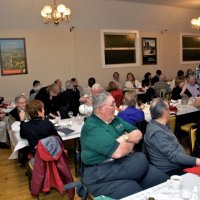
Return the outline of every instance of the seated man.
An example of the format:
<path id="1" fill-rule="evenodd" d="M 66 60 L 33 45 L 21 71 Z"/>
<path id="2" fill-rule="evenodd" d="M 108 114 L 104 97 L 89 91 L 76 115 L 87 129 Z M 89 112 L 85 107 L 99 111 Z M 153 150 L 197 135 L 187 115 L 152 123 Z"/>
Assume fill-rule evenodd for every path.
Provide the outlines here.
<path id="1" fill-rule="evenodd" d="M 187 77 L 187 82 L 186 86 L 189 91 L 192 95 L 193 97 L 200 96 L 200 89 L 198 84 L 196 84 L 196 79 L 194 75 L 190 75 L 188 76 Z"/>
<path id="2" fill-rule="evenodd" d="M 93 99 L 93 113 L 86 121 L 81 132 L 81 156 L 82 160 L 85 165 L 85 169 L 83 173 L 83 179 L 82 179 L 90 193 L 95 196 L 101 195 L 105 195 L 115 199 L 119 199 L 153 186 L 165 181 L 168 177 L 166 174 L 157 169 L 153 166 L 149 165 L 145 155 L 140 152 L 134 152 L 134 144 L 138 143 L 142 138 L 142 133 L 133 126 L 127 123 L 118 117 L 114 118 L 114 114 L 116 106 L 114 99 L 110 93 L 104 91 L 97 95 Z"/>
<path id="3" fill-rule="evenodd" d="M 167 103 L 161 98 L 154 98 L 150 106 L 150 111 L 152 119 L 148 124 L 144 138 L 145 146 L 149 156 L 151 163 L 156 167 L 169 175 L 178 174 L 182 174 L 182 169 L 189 166 L 200 165 L 200 159 L 195 157 L 190 156 L 185 153 L 184 149 L 176 138 L 175 134 L 171 131 L 167 125 L 170 116 L 170 112 Z"/>
<path id="4" fill-rule="evenodd" d="M 15 102 L 16 106 L 11 112 L 10 110 L 9 117 L 9 126 L 11 127 L 12 123 L 16 121 L 20 121 L 20 122 L 24 121 L 28 119 L 30 119 L 30 117 L 26 111 L 26 97 L 22 94 L 20 95 L 19 95 L 15 97 Z"/>
<path id="5" fill-rule="evenodd" d="M 92 99 L 101 92 L 102 92 L 102 88 L 100 84 L 96 83 L 92 86 L 91 90 L 91 94 L 89 95 L 87 94 L 83 95 L 79 100 L 81 104 L 82 102 L 82 105 L 80 106 L 79 110 L 81 114 L 85 114 L 88 115 L 92 113 Z"/>
<path id="6" fill-rule="evenodd" d="M 165 93 L 170 92 L 170 88 L 168 84 L 166 82 L 166 76 L 162 74 L 159 76 L 159 81 L 154 84 L 154 86 L 155 94 L 161 96 L 162 98 L 163 96 L 164 98 Z M 162 90 L 164 93 L 164 94 L 162 94 Z"/>

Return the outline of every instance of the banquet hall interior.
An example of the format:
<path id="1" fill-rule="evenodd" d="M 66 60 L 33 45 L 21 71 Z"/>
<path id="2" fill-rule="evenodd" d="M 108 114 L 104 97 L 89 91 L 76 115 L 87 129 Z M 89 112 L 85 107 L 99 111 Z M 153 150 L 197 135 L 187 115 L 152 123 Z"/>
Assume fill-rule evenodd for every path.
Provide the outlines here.
<path id="1" fill-rule="evenodd" d="M 0 80 L 0 96 L 4 96 L 5 102 L 12 102 L 17 94 L 23 94 L 28 97 L 30 91 L 34 80 L 39 80 L 44 87 L 52 83 L 57 79 L 61 80 L 63 84 L 63 90 L 66 81 L 75 77 L 83 88 L 87 87 L 88 78 L 95 77 L 96 81 L 105 88 L 111 80 L 114 72 L 119 72 L 121 81 L 125 82 L 127 73 L 132 72 L 137 79 L 141 82 L 146 72 L 150 72 L 154 76 L 158 68 L 166 75 L 167 80 L 171 80 L 176 76 L 176 72 L 181 69 L 185 72 L 189 68 L 195 70 L 200 63 L 200 59 L 187 60 L 184 56 L 185 51 L 182 41 L 184 37 L 196 36 L 200 37 L 199 28 L 195 28 L 191 23 L 191 19 L 197 19 L 200 15 L 200 2 L 195 0 L 95 0 L 27 0 L 5 0 L 1 2 L 0 11 L 0 47 L 5 39 L 17 40 L 23 39 L 25 45 L 23 49 L 26 57 L 25 68 L 22 72 L 16 74 L 11 72 L 6 72 L 2 57 L 0 59 L 1 73 Z M 11 149 L 0 149 L 0 195 L 2 200 L 22 200 L 37 199 L 32 197 L 28 188 L 28 181 L 26 175 L 26 168 L 20 168 L 16 159 L 10 160 Z M 132 33 L 134 37 L 134 47 L 135 57 L 131 63 L 111 64 L 106 64 L 105 54 L 106 50 L 104 42 L 106 32 L 113 35 L 120 34 L 127 34 Z M 45 5 L 49 5 L 53 6 L 54 2 L 63 4 L 70 8 L 71 12 L 67 23 L 63 22 L 55 23 L 45 23 L 41 15 L 41 11 Z M 145 44 L 142 42 L 150 40 L 154 42 L 156 50 L 153 49 L 149 54 L 156 54 L 156 60 L 152 62 L 149 60 L 145 63 Z M 54 191 L 47 195 L 41 194 L 40 199 L 66 199 L 66 196 L 62 197 L 58 192 Z M 74 156 L 69 157 L 71 170 L 76 181 L 80 179 L 75 176 L 74 161 Z M 74 142 L 68 143 L 69 147 Z M 0 48 L 0 54 L 4 51 Z M 76 195 L 75 199 L 80 199 Z M 11 58 L 8 62 L 12 62 Z"/>

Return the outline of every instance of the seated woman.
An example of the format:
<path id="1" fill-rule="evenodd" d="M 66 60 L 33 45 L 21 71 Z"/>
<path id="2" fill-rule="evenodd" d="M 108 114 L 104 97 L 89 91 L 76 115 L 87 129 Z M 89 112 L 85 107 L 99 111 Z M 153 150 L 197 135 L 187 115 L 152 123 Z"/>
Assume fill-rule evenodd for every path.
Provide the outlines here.
<path id="1" fill-rule="evenodd" d="M 107 90 L 110 94 L 111 92 L 111 94 L 115 100 L 117 108 L 118 106 L 118 109 L 121 104 L 122 104 L 124 97 L 122 90 L 120 90 L 116 82 L 114 81 L 110 81 L 108 85 Z"/>
<path id="2" fill-rule="evenodd" d="M 57 101 L 56 96 L 60 93 L 60 89 L 58 84 L 54 83 L 54 84 L 49 85 L 45 87 L 41 88 L 35 97 L 35 99 L 37 99 L 43 102 L 44 104 L 45 114 L 47 117 L 54 118 L 58 115 L 59 116 Z"/>
<path id="3" fill-rule="evenodd" d="M 175 100 L 181 99 L 184 94 L 188 95 L 188 97 L 191 97 L 192 96 L 190 92 L 188 90 L 185 83 L 185 79 L 182 77 L 177 77 L 175 80 L 175 85 L 176 85 L 174 89 L 172 91 L 172 99 Z"/>
<path id="4" fill-rule="evenodd" d="M 151 80 L 151 74 L 152 73 L 149 72 L 145 73 L 144 78 L 142 81 L 142 87 L 148 87 L 152 85 Z"/>
<path id="5" fill-rule="evenodd" d="M 138 88 L 142 88 L 142 87 L 141 83 L 137 80 L 136 80 L 134 76 L 130 71 L 127 75 L 127 79 L 125 84 L 125 88 L 130 89 Z"/>
<path id="6" fill-rule="evenodd" d="M 20 134 L 21 137 L 28 140 L 30 149 L 30 152 L 34 155 L 36 150 L 35 148 L 38 143 L 39 140 L 45 138 L 49 136 L 54 135 L 58 136 L 57 130 L 56 130 L 54 126 L 50 121 L 44 120 L 45 116 L 44 105 L 40 100 L 34 100 L 27 103 L 27 111 L 31 118 L 31 120 L 30 121 L 21 123 Z"/>
<path id="7" fill-rule="evenodd" d="M 127 91 L 125 94 L 124 99 L 124 103 L 129 106 L 125 109 L 125 110 L 118 113 L 118 116 L 127 122 L 133 125 L 136 125 L 137 121 L 138 122 L 144 121 L 144 112 L 136 108 L 137 98 L 137 94 L 132 91 Z"/>

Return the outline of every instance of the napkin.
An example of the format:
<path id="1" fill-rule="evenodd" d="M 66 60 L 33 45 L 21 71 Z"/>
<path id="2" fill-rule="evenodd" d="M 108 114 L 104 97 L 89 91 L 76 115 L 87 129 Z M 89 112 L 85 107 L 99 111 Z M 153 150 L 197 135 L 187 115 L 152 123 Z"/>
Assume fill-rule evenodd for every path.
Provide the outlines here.
<path id="1" fill-rule="evenodd" d="M 186 168 L 182 171 L 189 173 L 192 173 L 197 175 L 200 176 L 200 166 L 195 166 L 191 168 Z"/>
<path id="2" fill-rule="evenodd" d="M 169 108 L 170 111 L 177 113 L 178 111 L 177 107 L 175 106 L 170 105 Z"/>

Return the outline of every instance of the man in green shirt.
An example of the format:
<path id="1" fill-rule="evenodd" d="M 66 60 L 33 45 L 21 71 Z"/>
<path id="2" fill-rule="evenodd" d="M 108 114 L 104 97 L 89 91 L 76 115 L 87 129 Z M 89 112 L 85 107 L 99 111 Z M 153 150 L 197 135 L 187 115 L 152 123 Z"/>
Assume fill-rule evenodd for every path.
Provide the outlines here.
<path id="1" fill-rule="evenodd" d="M 104 195 L 108 196 L 112 198 L 119 199 L 155 185 L 167 180 L 168 176 L 151 165 L 149 165 L 145 155 L 139 151 L 134 153 L 134 145 L 138 143 L 142 138 L 142 133 L 137 128 L 114 116 L 116 105 L 114 99 L 110 93 L 106 92 L 102 92 L 93 98 L 93 113 L 86 121 L 82 129 L 81 136 L 81 158 L 86 167 L 83 174 L 83 181 L 90 193 L 95 196 Z"/>

